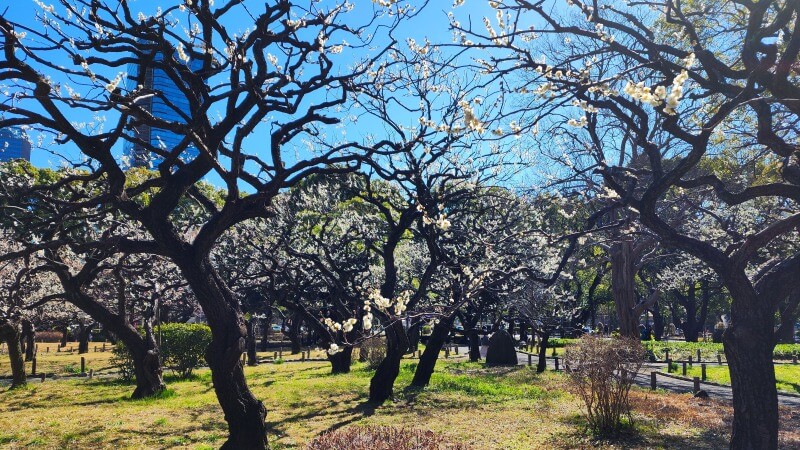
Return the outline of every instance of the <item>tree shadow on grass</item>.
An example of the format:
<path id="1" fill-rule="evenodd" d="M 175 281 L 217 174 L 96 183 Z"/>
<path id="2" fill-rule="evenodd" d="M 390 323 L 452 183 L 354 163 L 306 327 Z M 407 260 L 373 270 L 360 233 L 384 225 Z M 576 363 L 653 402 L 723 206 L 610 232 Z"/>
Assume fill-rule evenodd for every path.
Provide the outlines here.
<path id="1" fill-rule="evenodd" d="M 630 423 L 626 418 L 619 431 L 611 435 L 598 435 L 594 433 L 583 415 L 577 414 L 564 418 L 561 422 L 570 425 L 570 430 L 553 434 L 551 442 L 554 449 L 567 449 L 589 447 L 636 448 L 664 448 L 710 450 L 728 447 L 728 440 L 714 429 L 707 429 L 697 434 L 677 434 L 664 427 L 664 422 L 644 417 L 636 417 L 634 421 Z"/>

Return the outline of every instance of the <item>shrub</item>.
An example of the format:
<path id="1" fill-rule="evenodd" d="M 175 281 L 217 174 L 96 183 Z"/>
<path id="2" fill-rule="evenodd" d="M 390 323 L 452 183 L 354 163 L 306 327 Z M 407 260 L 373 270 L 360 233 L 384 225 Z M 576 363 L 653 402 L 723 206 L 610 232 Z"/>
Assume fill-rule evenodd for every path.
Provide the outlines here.
<path id="1" fill-rule="evenodd" d="M 205 353 L 211 341 L 211 332 L 209 326 L 202 324 L 168 323 L 154 328 L 154 333 L 157 339 L 160 331 L 161 346 L 160 351 L 163 366 L 170 369 L 179 376 L 185 378 L 189 377 L 194 369 L 205 363 Z M 119 370 L 121 378 L 125 380 L 134 379 L 135 373 L 132 356 L 122 342 L 118 341 L 112 352 L 111 364 Z"/>
<path id="2" fill-rule="evenodd" d="M 112 356 L 110 360 L 111 365 L 118 369 L 121 379 L 125 381 L 130 381 L 134 379 L 135 375 L 135 369 L 132 356 L 130 352 L 122 341 L 118 341 L 116 345 L 112 349 Z"/>
<path id="3" fill-rule="evenodd" d="M 307 450 L 446 450 L 465 450 L 469 448 L 464 444 L 448 442 L 441 436 L 431 431 L 426 431 L 385 426 L 352 426 L 346 428 L 322 434 L 307 445 Z"/>
<path id="4" fill-rule="evenodd" d="M 205 363 L 205 353 L 211 342 L 211 330 L 207 325 L 201 324 L 170 323 L 154 328 L 154 335 L 161 338 L 161 355 L 164 366 L 171 369 L 179 376 L 184 378 L 189 377 L 194 369 Z"/>
<path id="5" fill-rule="evenodd" d="M 367 363 L 368 368 L 372 369 L 376 369 L 380 363 L 386 356 L 386 342 L 385 338 L 376 337 L 364 340 L 359 347 L 359 360 Z"/>
<path id="6" fill-rule="evenodd" d="M 605 339 L 588 335 L 578 340 L 576 344 L 566 347 L 565 362 L 571 383 L 584 403 L 587 421 L 594 432 L 600 435 L 611 435 L 620 431 L 622 414 L 627 414 L 630 418 L 629 390 L 644 360 L 645 352 L 639 340 L 619 338 Z"/>

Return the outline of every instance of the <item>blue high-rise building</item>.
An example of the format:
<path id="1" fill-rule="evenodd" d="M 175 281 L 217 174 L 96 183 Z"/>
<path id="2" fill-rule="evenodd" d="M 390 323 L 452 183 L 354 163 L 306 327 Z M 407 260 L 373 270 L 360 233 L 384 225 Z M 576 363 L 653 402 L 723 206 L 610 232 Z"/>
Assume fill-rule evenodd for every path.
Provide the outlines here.
<path id="1" fill-rule="evenodd" d="M 0 128 L 0 162 L 16 159 L 24 159 L 30 162 L 31 144 L 23 135 L 21 129 L 14 127 Z"/>
<path id="2" fill-rule="evenodd" d="M 128 68 L 127 90 L 132 91 L 140 84 L 146 91 L 155 91 L 158 95 L 149 96 L 142 100 L 140 104 L 157 118 L 181 123 L 185 123 L 185 119 L 180 114 L 191 117 L 189 101 L 181 90 L 163 70 L 158 68 L 142 68 L 136 64 L 131 64 Z M 167 130 L 145 125 L 138 125 L 133 130 L 133 136 L 148 143 L 152 146 L 170 151 L 184 139 L 183 135 Z M 125 153 L 128 159 L 128 164 L 133 167 L 156 167 L 162 159 L 138 143 L 127 141 L 125 147 Z M 181 154 L 181 159 L 189 161 L 195 158 L 199 152 L 193 145 L 186 148 Z M 189 64 L 189 68 L 194 71 L 199 71 L 203 65 L 201 60 L 192 60 Z M 160 60 L 163 56 L 157 54 L 156 61 Z"/>

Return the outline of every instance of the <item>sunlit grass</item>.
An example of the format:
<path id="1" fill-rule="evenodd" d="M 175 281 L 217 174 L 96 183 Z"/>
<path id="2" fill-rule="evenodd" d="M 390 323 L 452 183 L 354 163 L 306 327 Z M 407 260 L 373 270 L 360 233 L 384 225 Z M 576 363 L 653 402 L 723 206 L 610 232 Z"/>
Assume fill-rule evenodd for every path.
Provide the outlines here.
<path id="1" fill-rule="evenodd" d="M 800 393 L 800 365 L 786 364 L 775 364 L 776 386 L 779 391 L 795 393 Z M 727 385 L 731 384 L 730 374 L 727 366 L 707 365 L 706 370 L 707 380 L 718 383 Z M 687 376 L 692 377 L 700 377 L 702 374 L 702 368 L 698 363 L 691 366 L 687 367 Z"/>
<path id="2" fill-rule="evenodd" d="M 267 405 L 271 444 L 274 449 L 299 448 L 322 432 L 356 424 L 399 425 L 436 431 L 453 441 L 468 443 L 477 449 L 586 448 L 620 448 L 620 442 L 595 442 L 585 429 L 577 399 L 566 390 L 564 375 L 548 372 L 538 374 L 526 367 L 485 369 L 481 364 L 441 360 L 428 388 L 421 390 L 408 389 L 416 361 L 405 360 L 397 381 L 395 400 L 375 409 L 366 403 L 371 372 L 358 363 L 347 375 L 331 375 L 328 364 L 320 362 L 267 364 L 245 368 L 252 391 Z M 183 381 L 168 377 L 168 390 L 156 399 L 129 400 L 133 385 L 107 380 L 74 379 L 32 384 L 21 390 L 0 392 L 0 446 L 7 448 L 218 448 L 228 433 L 207 370 L 199 370 L 192 379 Z M 653 405 L 670 403 L 692 411 L 697 408 L 692 397 L 637 391 L 634 396 L 647 396 L 647 401 L 638 400 L 631 434 L 621 445 L 626 448 L 715 448 L 725 445 L 726 426 L 720 426 L 719 410 L 698 410 L 688 419 L 661 414 Z"/>

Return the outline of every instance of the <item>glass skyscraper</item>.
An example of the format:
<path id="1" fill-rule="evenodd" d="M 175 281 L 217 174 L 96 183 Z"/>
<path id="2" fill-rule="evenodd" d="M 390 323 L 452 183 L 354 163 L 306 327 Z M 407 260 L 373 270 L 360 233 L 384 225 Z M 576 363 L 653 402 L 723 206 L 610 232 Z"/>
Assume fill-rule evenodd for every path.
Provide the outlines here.
<path id="1" fill-rule="evenodd" d="M 128 76 L 127 87 L 129 91 L 136 89 L 137 85 L 141 85 L 147 90 L 155 91 L 158 95 L 150 96 L 142 100 L 140 104 L 157 118 L 181 123 L 185 123 L 181 113 L 191 118 L 189 101 L 181 90 L 162 69 L 154 68 L 142 68 L 135 63 L 128 66 Z M 133 136 L 148 143 L 154 147 L 170 151 L 182 141 L 184 136 L 171 131 L 145 125 L 138 125 L 133 130 Z M 127 141 L 125 147 L 125 153 L 128 159 L 128 164 L 133 167 L 155 167 L 161 162 L 162 158 L 154 154 L 146 148 L 138 143 Z M 181 159 L 189 161 L 195 158 L 198 152 L 195 146 L 189 146 L 181 154 Z M 189 64 L 189 68 L 194 71 L 199 71 L 203 65 L 201 60 L 192 60 Z M 163 56 L 157 55 L 155 60 L 160 60 Z"/>
<path id="2" fill-rule="evenodd" d="M 16 159 L 24 159 L 30 161 L 31 145 L 29 141 L 23 136 L 21 130 L 15 127 L 9 127 L 0 129 L 0 162 Z"/>

